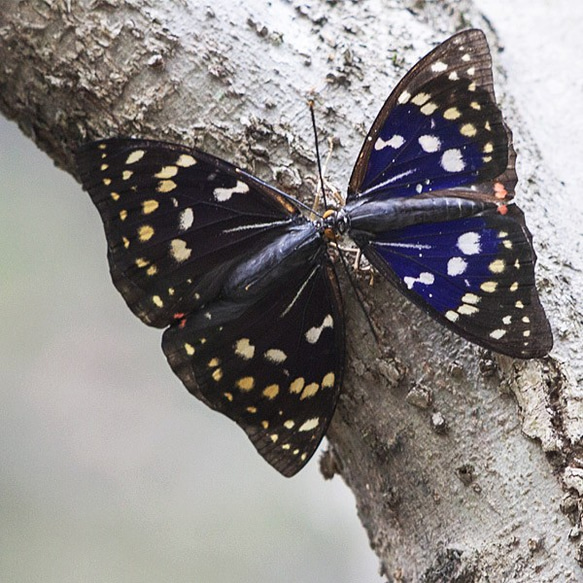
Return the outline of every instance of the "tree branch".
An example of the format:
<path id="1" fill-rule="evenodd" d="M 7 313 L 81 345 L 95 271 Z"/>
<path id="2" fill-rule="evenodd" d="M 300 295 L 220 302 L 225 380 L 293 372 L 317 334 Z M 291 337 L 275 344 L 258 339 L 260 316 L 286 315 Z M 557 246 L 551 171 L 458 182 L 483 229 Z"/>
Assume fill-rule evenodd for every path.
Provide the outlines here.
<path id="1" fill-rule="evenodd" d="M 543 298 L 556 333 L 556 347 L 551 356 L 539 361 L 522 362 L 484 352 L 443 329 L 377 277 L 373 286 L 365 286 L 365 301 L 378 330 L 385 331 L 379 345 L 372 344 L 367 324 L 349 292 L 345 293 L 348 361 L 344 392 L 329 432 L 330 452 L 322 461 L 326 475 L 340 474 L 355 494 L 361 519 L 388 579 L 410 581 L 550 580 L 569 571 L 580 577 L 574 557 L 582 552 L 567 538 L 579 524 L 583 479 L 581 466 L 582 410 L 576 379 L 583 376 L 581 323 L 577 308 L 582 302 L 583 260 L 568 250 L 561 233 L 570 230 L 568 211 L 554 194 L 557 185 L 539 167 L 539 156 L 508 95 L 503 95 L 503 109 L 517 137 L 522 188 L 519 197 L 540 254 L 538 273 Z M 87 139 L 117 135 L 132 135 L 194 144 L 241 166 L 296 196 L 309 200 L 316 189 L 315 164 L 306 98 L 316 97 L 321 138 L 332 138 L 336 145 L 328 170 L 328 180 L 337 185 L 346 184 L 360 144 L 380 105 L 404 72 L 437 41 L 468 25 L 488 27 L 469 3 L 419 3 L 411 10 L 406 2 L 363 3 L 251 1 L 242 6 L 221 0 L 206 6 L 178 2 L 162 6 L 142 0 L 129 0 L 120 7 L 109 0 L 69 2 L 27 0 L 3 5 L 0 17 L 0 108 L 61 167 L 74 174 L 72 152 Z"/>

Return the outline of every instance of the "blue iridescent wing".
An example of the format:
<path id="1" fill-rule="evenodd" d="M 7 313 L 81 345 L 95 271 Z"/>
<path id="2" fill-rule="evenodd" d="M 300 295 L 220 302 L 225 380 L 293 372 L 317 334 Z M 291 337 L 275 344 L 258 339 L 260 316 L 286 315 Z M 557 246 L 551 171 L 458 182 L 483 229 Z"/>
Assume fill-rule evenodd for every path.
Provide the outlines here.
<path id="1" fill-rule="evenodd" d="M 511 145 L 511 137 L 495 101 L 489 48 L 484 34 L 478 30 L 470 30 L 455 35 L 440 45 L 413 67 L 392 92 L 375 120 L 359 154 L 349 185 L 348 200 L 368 194 L 380 198 L 410 196 L 472 184 L 484 183 L 480 190 L 494 194 L 492 181 L 496 179 L 503 184 L 507 193 L 512 193 L 516 182 L 514 167 L 515 155 Z"/>
<path id="2" fill-rule="evenodd" d="M 530 235 L 524 223 L 522 212 L 513 204 L 504 216 L 493 209 L 474 217 L 428 224 L 418 224 L 387 232 L 378 236 L 365 247 L 366 255 L 379 271 L 408 297 L 439 321 L 471 341 L 496 351 L 520 358 L 532 358 L 546 355 L 552 346 L 551 330 L 538 296 L 534 279 L 534 261 Z"/>
<path id="3" fill-rule="evenodd" d="M 400 217 L 389 228 L 355 238 L 367 257 L 386 278 L 429 314 L 464 337 L 487 348 L 519 358 L 540 357 L 552 348 L 552 334 L 535 286 L 534 270 L 536 257 L 522 212 L 512 202 L 516 183 L 515 156 L 510 133 L 495 102 L 489 49 L 484 34 L 476 29 L 456 34 L 426 56 L 406 75 L 388 99 L 374 123 L 362 149 L 351 179 L 348 197 L 348 207 L 373 201 L 384 209 L 396 208 L 398 200 L 420 201 L 428 210 L 422 218 Z M 445 217 L 457 200 L 475 202 L 475 215 Z"/>

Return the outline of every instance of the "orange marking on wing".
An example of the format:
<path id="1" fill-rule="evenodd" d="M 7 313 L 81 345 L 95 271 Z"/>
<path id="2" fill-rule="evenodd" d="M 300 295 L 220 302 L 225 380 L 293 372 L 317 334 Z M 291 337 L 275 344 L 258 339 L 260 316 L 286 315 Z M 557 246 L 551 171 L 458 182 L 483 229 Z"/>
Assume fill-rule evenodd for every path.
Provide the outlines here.
<path id="1" fill-rule="evenodd" d="M 497 211 L 502 215 L 506 215 L 508 211 L 508 207 L 505 205 L 500 205 L 499 207 L 498 205 Z"/>
<path id="2" fill-rule="evenodd" d="M 494 185 L 494 193 L 496 198 L 503 199 L 508 195 L 508 193 L 503 184 L 497 181 Z"/>

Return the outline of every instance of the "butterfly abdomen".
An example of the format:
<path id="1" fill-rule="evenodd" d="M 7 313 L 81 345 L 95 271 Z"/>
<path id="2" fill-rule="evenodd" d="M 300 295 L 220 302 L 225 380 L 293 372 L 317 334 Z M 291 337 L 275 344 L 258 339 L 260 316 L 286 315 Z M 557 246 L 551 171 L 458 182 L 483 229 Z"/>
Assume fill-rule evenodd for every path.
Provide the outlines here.
<path id="1" fill-rule="evenodd" d="M 350 236 L 357 239 L 362 238 L 370 238 L 377 234 L 417 224 L 435 223 L 454 220 L 477 215 L 487 210 L 495 210 L 498 205 L 494 202 L 450 196 L 421 195 L 417 197 L 408 197 L 379 200 L 369 199 L 365 196 L 347 204 L 345 211 L 350 223 L 349 232 Z"/>

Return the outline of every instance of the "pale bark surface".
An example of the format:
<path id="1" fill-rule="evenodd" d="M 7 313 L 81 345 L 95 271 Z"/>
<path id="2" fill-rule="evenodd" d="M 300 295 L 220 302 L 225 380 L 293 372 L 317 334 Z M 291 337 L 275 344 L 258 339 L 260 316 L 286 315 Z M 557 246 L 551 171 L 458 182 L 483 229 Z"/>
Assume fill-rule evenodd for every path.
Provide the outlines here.
<path id="1" fill-rule="evenodd" d="M 323 463 L 326 474 L 339 473 L 355 494 L 360 516 L 387 577 L 390 581 L 583 581 L 579 527 L 583 489 L 583 405 L 581 393 L 583 334 L 578 306 L 583 304 L 583 258 L 580 225 L 574 225 L 554 181 L 539 166 L 538 153 L 504 89 L 504 73 L 496 71 L 498 94 L 508 121 L 515 132 L 520 164 L 519 203 L 524 210 L 539 253 L 538 274 L 542 296 L 555 332 L 555 350 L 544 360 L 523 362 L 485 353 L 440 327 L 377 277 L 373 286 L 363 286 L 368 310 L 383 336 L 378 346 L 373 343 L 366 321 L 345 284 L 348 361 L 344 392 L 329 433 L 331 451 Z M 0 109 L 62 167 L 73 173 L 72 152 L 84 140 L 115 135 L 150 137 L 193 144 L 244 167 L 298 197 L 310 200 L 316 182 L 314 150 L 305 99 L 316 98 L 320 138 L 334 138 L 335 148 L 326 172 L 330 183 L 344 191 L 362 139 L 388 93 L 406 70 L 435 43 L 468 26 L 483 27 L 489 35 L 496 64 L 496 37 L 469 3 L 376 1 L 358 3 L 265 1 L 162 2 L 142 0 L 78 2 L 28 0 L 0 3 Z"/>

